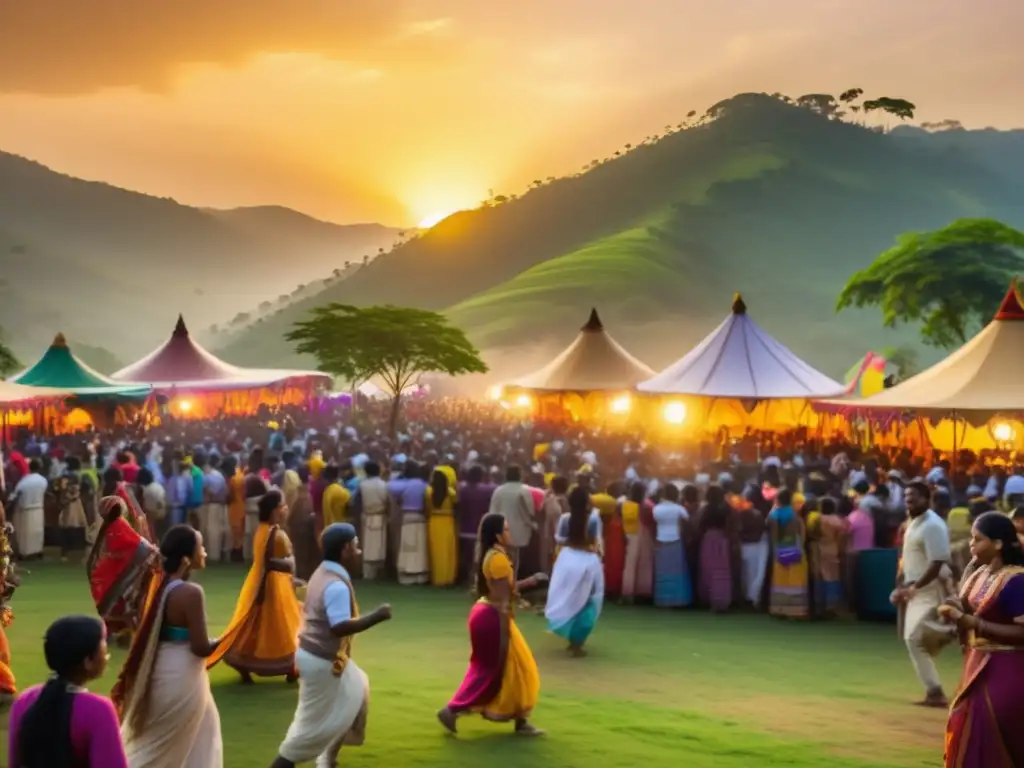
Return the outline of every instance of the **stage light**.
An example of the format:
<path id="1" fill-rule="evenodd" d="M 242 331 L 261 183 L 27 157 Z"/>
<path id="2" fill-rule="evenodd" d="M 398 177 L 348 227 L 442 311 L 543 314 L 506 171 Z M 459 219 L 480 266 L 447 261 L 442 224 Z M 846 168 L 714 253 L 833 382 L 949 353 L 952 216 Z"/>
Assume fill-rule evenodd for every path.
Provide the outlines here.
<path id="1" fill-rule="evenodd" d="M 1016 438 L 1016 433 L 1011 424 L 1003 422 L 994 425 L 992 432 L 994 438 L 1000 442 L 1013 442 Z"/>
<path id="2" fill-rule="evenodd" d="M 192 405 L 191 400 L 183 399 L 178 401 L 178 406 L 179 410 L 183 413 L 187 413 L 191 411 Z"/>
<path id="3" fill-rule="evenodd" d="M 487 393 L 487 398 L 493 401 L 497 401 L 501 399 L 503 394 L 503 387 L 500 385 L 495 385 L 488 388 Z"/>
<path id="4" fill-rule="evenodd" d="M 670 402 L 665 407 L 663 413 L 663 417 L 666 422 L 670 424 L 677 425 L 682 424 L 685 420 L 687 412 L 685 404 L 681 402 Z"/>
<path id="5" fill-rule="evenodd" d="M 522 394 L 517 397 L 515 401 L 515 406 L 522 408 L 526 408 L 530 407 L 531 403 L 531 399 L 528 395 Z"/>
<path id="6" fill-rule="evenodd" d="M 631 399 L 629 395 L 622 395 L 612 400 L 610 407 L 611 412 L 617 414 L 624 414 L 630 411 L 631 405 Z"/>

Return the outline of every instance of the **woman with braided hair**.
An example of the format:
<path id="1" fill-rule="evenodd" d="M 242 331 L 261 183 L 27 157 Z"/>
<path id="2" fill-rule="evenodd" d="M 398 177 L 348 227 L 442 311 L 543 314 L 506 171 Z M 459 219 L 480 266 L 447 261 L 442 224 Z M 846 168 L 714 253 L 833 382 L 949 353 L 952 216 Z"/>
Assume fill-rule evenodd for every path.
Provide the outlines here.
<path id="1" fill-rule="evenodd" d="M 156 548 L 127 521 L 132 512 L 121 495 L 109 495 L 100 500 L 100 512 L 102 523 L 86 563 L 86 569 L 93 598 L 100 616 L 106 625 L 109 636 L 117 639 L 120 644 L 129 644 L 141 610 L 141 601 L 145 594 L 152 576 L 158 566 L 158 553 Z"/>

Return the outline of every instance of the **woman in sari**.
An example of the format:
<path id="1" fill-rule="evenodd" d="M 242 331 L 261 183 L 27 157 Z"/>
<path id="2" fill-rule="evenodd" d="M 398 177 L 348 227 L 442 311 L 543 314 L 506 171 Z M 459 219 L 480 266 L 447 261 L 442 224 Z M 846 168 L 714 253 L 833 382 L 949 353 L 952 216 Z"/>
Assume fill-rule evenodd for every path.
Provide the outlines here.
<path id="1" fill-rule="evenodd" d="M 844 604 L 842 555 L 845 551 L 849 530 L 846 519 L 838 515 L 836 499 L 825 497 L 818 501 L 818 511 L 808 516 L 809 537 L 812 541 L 810 548 L 813 552 L 814 574 L 814 600 L 817 616 L 830 617 L 836 615 Z"/>
<path id="2" fill-rule="evenodd" d="M 576 658 L 586 655 L 583 647 L 594 628 L 601 611 L 604 597 L 604 575 L 601 561 L 588 534 L 589 517 L 586 500 L 574 503 L 572 497 L 579 494 L 588 495 L 585 489 L 575 488 L 570 496 L 570 506 L 574 511 L 570 513 L 568 539 L 557 558 L 548 592 L 545 613 L 550 631 L 568 641 L 568 652 Z"/>
<path id="3" fill-rule="evenodd" d="M 780 488 L 775 495 L 773 508 L 768 516 L 769 536 L 772 547 L 772 574 L 769 609 L 771 615 L 789 618 L 808 618 L 807 590 L 808 568 L 804 547 L 805 537 L 804 523 L 792 506 L 793 495 L 788 488 Z"/>
<path id="4" fill-rule="evenodd" d="M 135 515 L 122 495 L 109 495 L 100 500 L 101 526 L 86 563 L 91 592 L 99 615 L 106 624 L 108 635 L 123 645 L 130 643 L 152 575 L 158 569 L 158 550 L 129 523 Z"/>
<path id="5" fill-rule="evenodd" d="M 155 545 L 156 541 L 152 529 L 140 503 L 131 486 L 124 481 L 120 470 L 113 466 L 104 471 L 103 478 L 102 493 L 103 497 L 114 496 L 121 499 L 125 503 L 126 510 L 124 517 L 134 531 L 146 540 Z"/>
<path id="6" fill-rule="evenodd" d="M 653 506 L 646 498 L 646 488 L 642 482 L 636 481 L 629 488 L 628 496 L 619 501 L 619 507 L 626 543 L 625 558 L 622 591 L 622 602 L 631 604 L 637 597 L 650 599 L 653 595 L 654 571 L 654 542 L 655 530 L 653 514 Z"/>
<path id="7" fill-rule="evenodd" d="M 295 562 L 295 577 L 306 582 L 320 563 L 320 548 L 316 538 L 315 523 L 309 489 L 309 469 L 303 466 L 296 470 L 300 483 L 293 490 L 294 504 L 288 504 L 288 536 L 293 546 Z"/>
<path id="8" fill-rule="evenodd" d="M 0 595 L 0 711 L 17 693 L 15 677 L 11 669 L 11 657 L 9 645 L 6 636 L 6 629 L 13 622 L 14 614 L 9 602 L 20 583 L 13 560 L 13 549 L 8 539 L 14 530 L 4 522 L 4 513 L 2 503 L 0 503 L 0 577 L 2 581 Z"/>
<path id="9" fill-rule="evenodd" d="M 301 620 L 301 611 L 295 592 L 293 577 L 295 563 L 291 543 L 281 526 L 286 523 L 288 511 L 280 491 L 273 488 L 261 497 L 258 506 L 258 525 L 253 537 L 254 560 L 242 588 L 231 622 L 222 635 L 216 651 L 210 655 L 206 663 L 208 669 L 223 661 L 240 673 L 243 683 L 251 685 L 253 675 L 264 677 L 286 676 L 290 683 L 295 680 L 294 657 Z"/>
<path id="10" fill-rule="evenodd" d="M 122 724 L 121 730 L 129 768 L 222 768 L 223 750 L 219 713 L 212 695 L 205 660 L 215 652 L 217 641 L 209 639 L 203 588 L 190 582 L 190 574 L 205 567 L 206 555 L 200 532 L 186 525 L 177 525 L 169 530 L 161 543 L 162 569 L 152 586 L 140 626 L 111 695 Z"/>
<path id="11" fill-rule="evenodd" d="M 1020 681 L 1024 675 L 1024 552 L 1011 520 L 1000 512 L 989 512 L 978 517 L 973 526 L 970 549 L 977 568 L 963 583 L 959 600 L 952 599 L 938 609 L 945 620 L 957 625 L 966 649 L 964 671 L 960 687 L 952 703 L 946 729 L 945 768 L 1015 768 L 1024 764 L 1024 698 L 1020 693 Z"/>
<path id="12" fill-rule="evenodd" d="M 426 508 L 428 520 L 428 537 L 431 584 L 436 587 L 447 587 L 455 584 L 458 576 L 458 547 L 455 514 L 456 491 L 453 484 L 449 483 L 448 474 L 439 467 L 432 473 L 430 489 L 426 493 Z"/>
<path id="13" fill-rule="evenodd" d="M 478 601 L 471 610 L 468 622 L 472 650 L 469 668 L 460 687 L 446 707 L 439 711 L 438 719 L 450 732 L 455 733 L 457 716 L 475 711 L 493 722 L 514 722 L 516 734 L 531 736 L 542 734 L 528 721 L 539 696 L 540 680 L 536 662 L 514 619 L 514 610 L 520 591 L 532 588 L 548 579 L 542 572 L 517 583 L 514 579 L 512 562 L 507 553 L 510 535 L 506 519 L 498 513 L 488 513 L 481 521 L 477 543 L 478 551 L 476 582 Z"/>
<path id="14" fill-rule="evenodd" d="M 245 475 L 238 466 L 237 459 L 233 456 L 229 456 L 224 460 L 222 472 L 228 483 L 228 517 L 231 536 L 231 560 L 236 561 L 242 561 L 245 532 Z"/>
<path id="15" fill-rule="evenodd" d="M 699 526 L 700 546 L 698 558 L 699 575 L 698 588 L 701 601 L 709 606 L 713 612 L 726 612 L 731 606 L 733 597 L 732 560 L 734 534 L 732 520 L 732 510 L 726 501 L 724 490 L 718 484 L 708 487 L 705 504 L 699 514 Z"/>
<path id="16" fill-rule="evenodd" d="M 602 526 L 602 559 L 604 571 L 605 586 L 608 594 L 614 597 L 620 597 L 622 593 L 626 555 L 626 540 L 620 506 L 617 500 L 622 493 L 621 485 L 614 484 L 604 493 L 591 495 L 591 503 L 601 512 Z"/>

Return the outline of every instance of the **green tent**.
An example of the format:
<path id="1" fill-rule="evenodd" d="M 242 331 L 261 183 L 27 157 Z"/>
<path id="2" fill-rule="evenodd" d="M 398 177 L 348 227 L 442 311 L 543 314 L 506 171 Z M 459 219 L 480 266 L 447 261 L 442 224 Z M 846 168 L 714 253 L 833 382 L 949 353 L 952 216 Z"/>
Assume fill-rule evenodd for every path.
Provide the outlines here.
<path id="1" fill-rule="evenodd" d="M 97 372 L 81 361 L 71 352 L 63 334 L 58 332 L 52 344 L 36 363 L 9 380 L 23 385 L 64 389 L 72 392 L 76 397 L 95 399 L 111 398 L 144 399 L 151 393 L 151 387 L 147 385 L 125 384 L 113 380 Z"/>

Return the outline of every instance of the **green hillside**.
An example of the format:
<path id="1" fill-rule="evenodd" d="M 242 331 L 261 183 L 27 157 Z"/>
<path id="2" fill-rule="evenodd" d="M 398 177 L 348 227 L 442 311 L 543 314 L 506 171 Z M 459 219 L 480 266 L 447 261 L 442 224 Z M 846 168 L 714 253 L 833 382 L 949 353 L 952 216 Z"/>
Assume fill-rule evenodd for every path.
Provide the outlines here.
<path id="1" fill-rule="evenodd" d="M 283 307 L 298 290 L 295 284 L 315 281 L 319 287 L 349 260 L 356 261 L 396 242 L 397 231 L 376 224 L 344 226 L 327 223 L 278 207 L 212 211 L 65 175 L 22 157 L 0 152 L 0 323 L 20 357 L 34 360 L 60 330 L 113 352 L 118 358 L 129 360 L 152 349 L 168 335 L 179 312 L 183 312 L 196 332 L 204 332 L 211 324 L 228 322 L 235 313 L 259 314 L 259 304 L 269 301 Z"/>
<path id="2" fill-rule="evenodd" d="M 510 347 L 552 348 L 568 342 L 592 305 L 600 307 L 605 324 L 636 354 L 657 368 L 676 358 L 723 319 L 735 290 L 743 291 L 755 319 L 798 353 L 838 377 L 864 350 L 915 338 L 914 330 L 885 331 L 877 314 L 834 313 L 835 297 L 849 275 L 871 261 L 901 231 L 936 228 L 962 216 L 990 216 L 1021 224 L 1024 190 L 967 154 L 903 140 L 825 118 L 762 95 L 747 94 L 720 104 L 716 119 L 635 148 L 580 175 L 547 183 L 509 202 L 460 213 L 314 297 L 292 305 L 243 334 L 223 352 L 234 362 L 259 364 L 298 362 L 281 336 L 307 308 L 324 301 L 406 304 L 447 311 L 486 351 Z"/>

